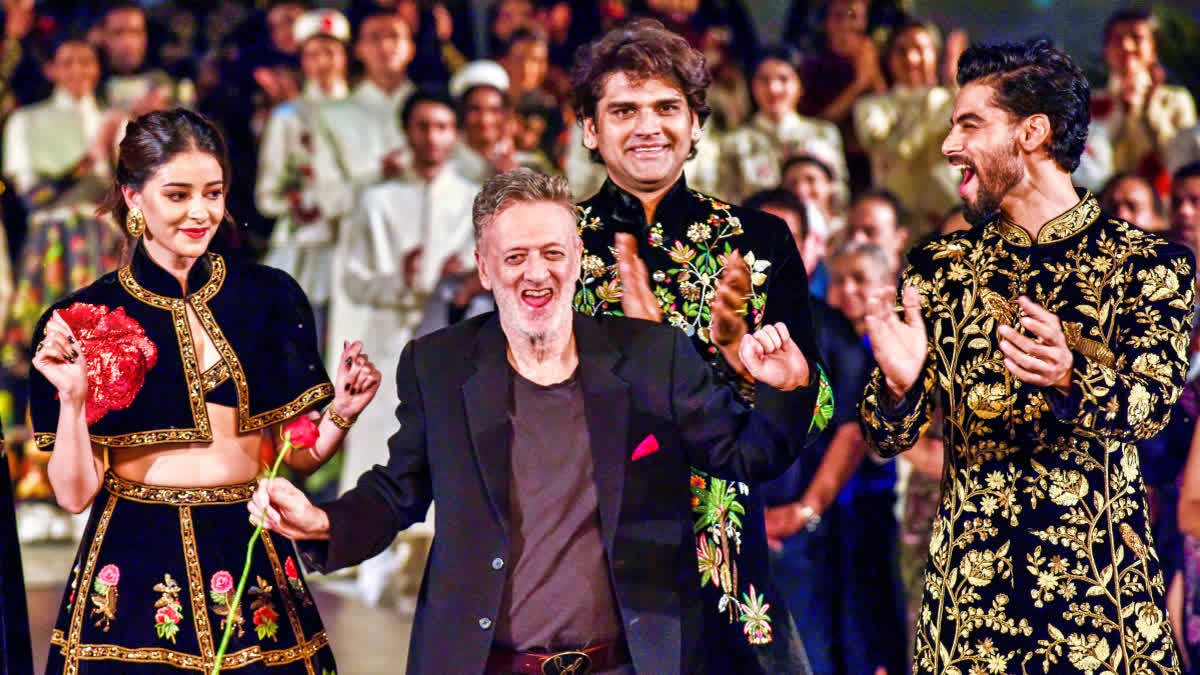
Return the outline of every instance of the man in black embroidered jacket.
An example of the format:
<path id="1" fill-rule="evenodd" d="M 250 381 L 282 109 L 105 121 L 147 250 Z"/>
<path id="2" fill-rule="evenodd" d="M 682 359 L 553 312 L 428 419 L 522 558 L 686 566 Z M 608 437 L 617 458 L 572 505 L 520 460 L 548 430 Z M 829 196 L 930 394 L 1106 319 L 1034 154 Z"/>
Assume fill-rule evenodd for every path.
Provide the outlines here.
<path id="1" fill-rule="evenodd" d="M 609 174 L 601 190 L 580 205 L 580 229 L 585 247 L 575 309 L 594 315 L 617 314 L 665 322 L 682 330 L 719 379 L 732 385 L 753 403 L 753 384 L 736 352 L 741 337 L 764 323 L 783 322 L 814 364 L 819 351 L 812 337 L 806 271 L 788 227 L 777 217 L 727 204 L 689 189 L 682 171 L 710 111 L 704 99 L 709 77 L 702 55 L 655 21 L 638 21 L 612 31 L 580 51 L 571 76 L 586 146 Z M 713 672 L 796 672 L 805 669 L 802 646 L 782 598 L 777 595 L 771 579 L 760 499 L 747 486 L 715 480 L 697 471 L 692 480 L 692 505 L 696 520 L 696 551 L 705 604 L 705 646 Z M 757 636 L 741 629 L 755 595 L 765 595 L 773 630 Z M 820 433 L 832 414 L 832 393 L 824 374 L 813 368 L 820 390 L 809 433 Z"/>
<path id="2" fill-rule="evenodd" d="M 575 229 L 575 209 L 564 180 L 519 169 L 489 179 L 474 203 L 480 281 L 495 295 L 498 313 L 472 319 L 409 343 L 398 362 L 398 430 L 389 441 L 389 465 L 374 467 L 343 497 L 318 509 L 282 478 L 261 483 L 250 508 L 255 520 L 266 509 L 266 526 L 296 540 L 307 562 L 325 571 L 355 563 L 384 549 L 398 531 L 423 518 L 431 500 L 437 499 L 436 532 L 417 609 L 407 670 L 411 673 L 664 673 L 747 672 L 710 665 L 706 660 L 700 595 L 689 501 L 689 464 L 711 472 L 713 484 L 727 480 L 761 481 L 783 472 L 801 450 L 819 386 L 816 371 L 781 321 L 742 337 L 738 357 L 756 381 L 757 406 L 751 411 L 728 386 L 717 383 L 681 332 L 652 322 L 616 317 L 591 318 L 571 310 L 583 250 Z M 752 639 L 770 637 L 774 628 L 762 595 L 751 589 L 741 601 L 741 629 Z M 780 664 L 780 672 L 801 673 L 796 664 Z"/>

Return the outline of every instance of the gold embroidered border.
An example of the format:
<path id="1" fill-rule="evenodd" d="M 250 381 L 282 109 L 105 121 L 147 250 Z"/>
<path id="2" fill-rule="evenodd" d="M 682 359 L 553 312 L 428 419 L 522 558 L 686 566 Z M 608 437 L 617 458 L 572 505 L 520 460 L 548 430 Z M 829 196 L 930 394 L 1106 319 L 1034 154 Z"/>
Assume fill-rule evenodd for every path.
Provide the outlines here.
<path id="1" fill-rule="evenodd" d="M 186 382 L 187 393 L 195 426 L 193 429 L 173 429 L 131 433 L 112 437 L 92 436 L 93 442 L 114 447 L 129 447 L 170 442 L 212 441 L 211 427 L 201 386 L 202 382 L 199 364 L 186 312 L 187 303 L 184 299 L 166 297 L 147 290 L 136 281 L 129 266 L 124 266 L 118 272 L 118 278 L 124 289 L 136 299 L 148 305 L 171 312 Z M 223 285 L 226 269 L 223 259 L 218 254 L 209 253 L 212 269 L 209 281 L 191 297 L 193 301 L 205 301 L 215 295 Z"/>
<path id="2" fill-rule="evenodd" d="M 210 309 L 196 297 L 191 302 L 201 324 L 208 333 L 215 347 L 228 367 L 237 391 L 238 401 L 238 433 L 245 433 L 291 418 L 306 408 L 334 394 L 332 385 L 327 383 L 316 385 L 303 393 L 291 402 L 281 407 L 251 416 L 249 405 L 249 391 L 248 382 L 237 355 L 225 337 Z"/>
<path id="3" fill-rule="evenodd" d="M 105 474 L 104 487 L 107 491 L 123 499 L 144 503 L 165 504 L 175 506 L 190 506 L 210 504 L 225 504 L 245 502 L 250 500 L 256 486 L 254 482 L 203 488 L 185 488 L 149 485 L 119 477 L 110 470 Z"/>
<path id="4" fill-rule="evenodd" d="M 199 656 L 173 650 L 157 648 L 130 648 L 108 644 L 88 644 L 80 646 L 80 660 L 112 660 L 139 663 L 166 664 L 176 668 L 209 672 L 213 669 Z M 258 662 L 271 666 L 280 666 L 303 659 L 311 661 L 312 656 L 329 644 L 326 631 L 320 631 L 310 640 L 287 649 L 263 651 L 260 646 L 253 646 L 234 653 L 225 655 L 222 660 L 222 670 L 234 669 Z M 67 644 L 60 629 L 52 633 L 51 645 L 62 648 Z"/>
<path id="5" fill-rule="evenodd" d="M 180 526 L 185 563 L 189 586 L 189 595 L 192 607 L 193 621 L 199 647 L 203 661 L 201 665 L 207 670 L 211 670 L 216 656 L 211 626 L 205 601 L 207 595 L 205 591 L 204 581 L 198 557 L 194 527 L 191 516 L 191 507 L 185 506 L 179 509 Z"/>
<path id="6" fill-rule="evenodd" d="M 283 601 L 297 644 L 305 644 L 306 642 L 298 611 L 283 569 L 269 532 L 264 530 L 260 535 L 275 577 L 276 586 Z M 305 664 L 308 675 L 317 675 L 311 660 L 306 658 Z"/>
<path id="7" fill-rule="evenodd" d="M 92 580 L 100 549 L 107 531 L 117 500 L 109 499 L 97 523 L 97 527 L 90 546 L 81 578 L 75 606 L 72 613 L 69 636 L 64 649 L 65 662 L 64 675 L 77 675 L 81 634 L 85 611 L 89 603 L 87 601 L 88 591 L 92 586 Z"/>
<path id="8" fill-rule="evenodd" d="M 90 435 L 90 440 L 95 444 L 110 447 L 136 447 L 168 443 L 180 443 L 202 441 L 212 441 L 211 434 L 204 434 L 196 429 L 164 429 L 141 432 L 135 432 L 114 436 Z M 54 446 L 56 439 L 56 433 L 36 433 L 35 442 L 39 448 L 45 449 Z"/>
<path id="9" fill-rule="evenodd" d="M 1048 244 L 1062 241 L 1085 229 L 1097 220 L 1101 211 L 1100 205 L 1089 190 L 1077 204 L 1067 211 L 1044 224 L 1038 233 L 1037 244 Z M 999 232 L 1009 243 L 1023 247 L 1032 246 L 1033 240 L 1024 229 L 1002 215 L 997 225 Z"/>
<path id="10" fill-rule="evenodd" d="M 202 384 L 202 391 L 206 394 L 211 392 L 230 377 L 230 371 L 226 362 L 222 359 L 207 370 L 203 372 L 201 376 Z"/>

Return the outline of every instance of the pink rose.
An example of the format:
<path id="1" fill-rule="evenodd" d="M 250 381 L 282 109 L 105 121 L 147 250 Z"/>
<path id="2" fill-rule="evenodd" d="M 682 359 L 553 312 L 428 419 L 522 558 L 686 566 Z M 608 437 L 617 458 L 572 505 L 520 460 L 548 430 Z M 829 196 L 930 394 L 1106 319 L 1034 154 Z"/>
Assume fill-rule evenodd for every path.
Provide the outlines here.
<path id="1" fill-rule="evenodd" d="M 100 571 L 97 578 L 103 584 L 110 587 L 118 585 L 120 575 L 119 568 L 114 564 L 106 564 Z"/>
<path id="2" fill-rule="evenodd" d="M 222 594 L 232 591 L 234 587 L 234 583 L 232 575 L 228 571 L 222 570 L 214 574 L 211 579 L 211 591 Z"/>
<path id="3" fill-rule="evenodd" d="M 298 571 L 291 556 L 286 558 L 284 566 L 285 572 L 288 579 L 293 580 L 298 579 Z"/>
<path id="4" fill-rule="evenodd" d="M 181 619 L 180 615 L 172 606 L 168 605 L 158 609 L 155 616 L 155 621 L 160 624 L 167 623 L 175 624 Z"/>
<path id="5" fill-rule="evenodd" d="M 308 448 L 314 447 L 319 437 L 319 431 L 316 425 L 306 416 L 300 416 L 286 426 L 283 431 L 284 438 L 289 438 L 292 446 L 297 449 Z"/>

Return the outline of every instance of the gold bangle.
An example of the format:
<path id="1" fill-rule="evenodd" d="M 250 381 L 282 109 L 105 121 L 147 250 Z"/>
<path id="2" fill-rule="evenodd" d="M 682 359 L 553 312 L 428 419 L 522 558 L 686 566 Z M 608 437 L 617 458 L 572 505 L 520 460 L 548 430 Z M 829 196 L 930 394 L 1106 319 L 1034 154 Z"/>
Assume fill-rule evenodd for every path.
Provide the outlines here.
<path id="1" fill-rule="evenodd" d="M 343 430 L 348 430 L 352 427 L 356 420 L 357 416 L 351 419 L 346 419 L 336 412 L 331 405 L 327 409 L 328 415 L 330 420 L 334 425 Z"/>

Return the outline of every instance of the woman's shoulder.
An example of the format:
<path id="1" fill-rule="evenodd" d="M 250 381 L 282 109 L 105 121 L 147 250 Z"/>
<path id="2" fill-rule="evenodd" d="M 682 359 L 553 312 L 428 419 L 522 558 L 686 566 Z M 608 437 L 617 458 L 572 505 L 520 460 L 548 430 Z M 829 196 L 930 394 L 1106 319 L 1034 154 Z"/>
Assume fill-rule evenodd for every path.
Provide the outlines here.
<path id="1" fill-rule="evenodd" d="M 257 298 L 269 304 L 301 301 L 308 303 L 307 297 L 301 287 L 290 274 L 281 269 L 239 256 L 231 256 L 223 258 L 226 268 L 226 285 L 237 294 L 246 298 Z"/>

